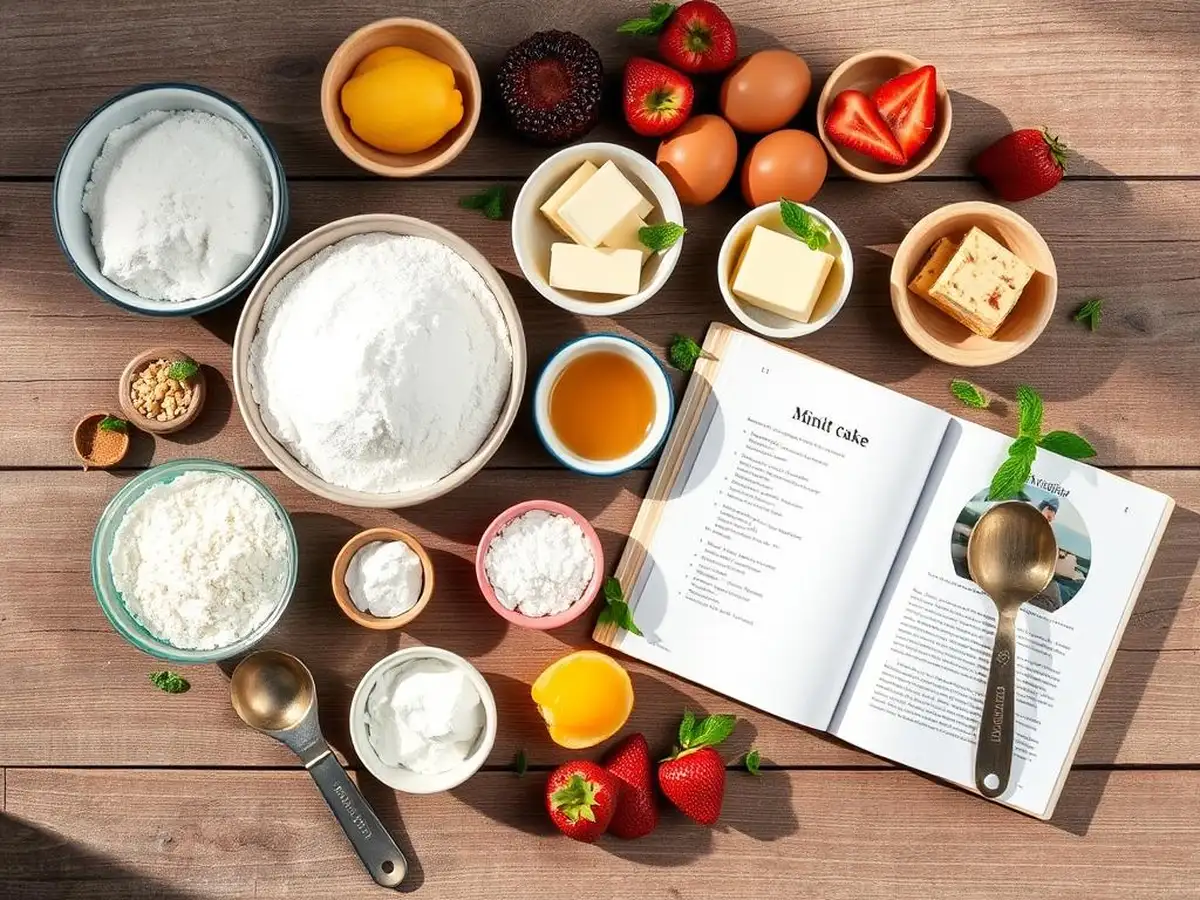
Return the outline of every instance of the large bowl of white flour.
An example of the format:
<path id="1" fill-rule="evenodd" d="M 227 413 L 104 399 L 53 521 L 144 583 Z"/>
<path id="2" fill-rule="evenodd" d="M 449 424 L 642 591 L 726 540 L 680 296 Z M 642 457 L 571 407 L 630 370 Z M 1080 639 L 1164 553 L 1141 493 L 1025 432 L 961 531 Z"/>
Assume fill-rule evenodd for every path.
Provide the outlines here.
<path id="1" fill-rule="evenodd" d="M 247 299 L 234 342 L 234 381 L 238 405 L 250 433 L 267 457 L 289 478 L 315 494 L 346 505 L 387 508 L 411 506 L 445 494 L 477 473 L 501 444 L 515 418 L 523 390 L 526 366 L 524 336 L 517 309 L 501 277 L 479 252 L 451 232 L 415 218 L 376 213 L 339 220 L 315 230 L 285 250 L 265 272 Z"/>

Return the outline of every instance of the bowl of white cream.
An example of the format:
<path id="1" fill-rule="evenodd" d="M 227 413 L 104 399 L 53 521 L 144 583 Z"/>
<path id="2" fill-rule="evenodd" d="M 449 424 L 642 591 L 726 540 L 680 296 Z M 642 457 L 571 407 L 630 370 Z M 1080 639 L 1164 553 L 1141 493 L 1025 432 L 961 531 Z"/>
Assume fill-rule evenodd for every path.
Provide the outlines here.
<path id="1" fill-rule="evenodd" d="M 157 316 L 193 316 L 217 307 L 245 291 L 264 269 L 282 239 L 287 224 L 288 198 L 283 167 L 266 133 L 251 116 L 231 100 L 202 86 L 162 83 L 137 86 L 112 97 L 89 115 L 68 141 L 55 176 L 52 214 L 58 243 L 78 277 L 98 295 L 131 312 Z"/>
<path id="2" fill-rule="evenodd" d="M 464 658 L 438 647 L 417 646 L 398 650 L 376 663 L 361 679 L 351 700 L 350 727 L 353 748 L 369 772 L 389 787 L 406 793 L 425 794 L 450 790 L 462 784 L 480 769 L 490 753 L 497 734 L 498 717 L 493 693 L 481 673 Z"/>

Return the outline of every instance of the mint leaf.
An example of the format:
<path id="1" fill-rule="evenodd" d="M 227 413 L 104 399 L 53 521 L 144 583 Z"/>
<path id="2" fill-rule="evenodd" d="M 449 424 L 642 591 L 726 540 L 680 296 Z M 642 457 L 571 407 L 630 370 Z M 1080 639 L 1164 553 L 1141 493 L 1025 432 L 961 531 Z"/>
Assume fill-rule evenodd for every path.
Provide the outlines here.
<path id="1" fill-rule="evenodd" d="M 515 772 L 518 777 L 524 776 L 528 769 L 528 764 L 526 754 L 524 749 L 519 749 L 516 754 L 514 762 L 514 766 Z"/>
<path id="2" fill-rule="evenodd" d="M 105 416 L 100 422 L 98 426 L 100 430 L 127 433 L 128 429 L 128 424 L 127 420 L 117 417 L 111 416 Z"/>
<path id="3" fill-rule="evenodd" d="M 687 748 L 691 744 L 695 730 L 696 722 L 695 714 L 689 709 L 685 709 L 679 728 L 678 735 L 678 743 L 681 748 Z"/>
<path id="4" fill-rule="evenodd" d="M 176 361 L 168 369 L 168 378 L 181 382 L 185 381 L 196 375 L 200 367 L 194 360 L 189 358 Z"/>
<path id="5" fill-rule="evenodd" d="M 672 366 L 683 372 L 691 372 L 699 358 L 705 354 L 702 348 L 695 340 L 680 334 L 675 334 L 668 349 L 668 358 Z"/>
<path id="6" fill-rule="evenodd" d="M 1097 330 L 1101 321 L 1103 301 L 1099 296 L 1088 299 L 1078 308 L 1073 317 L 1074 321 L 1086 324 L 1092 332 Z"/>
<path id="7" fill-rule="evenodd" d="M 746 770 L 751 774 L 757 776 L 761 775 L 760 767 L 761 763 L 761 755 L 759 750 L 752 749 L 745 754 L 744 763 Z"/>
<path id="8" fill-rule="evenodd" d="M 970 382 L 962 379 L 955 379 L 950 382 L 950 391 L 957 399 L 967 406 L 976 409 L 986 409 L 990 404 L 990 399 L 977 386 Z"/>
<path id="9" fill-rule="evenodd" d="M 688 230 L 680 224 L 672 222 L 664 222 L 658 224 L 645 226 L 638 230 L 638 239 L 646 248 L 654 252 L 662 252 L 673 246 Z"/>
<path id="10" fill-rule="evenodd" d="M 618 579 L 611 576 L 606 578 L 603 584 L 603 594 L 607 602 L 623 601 L 624 597 L 622 588 Z"/>
<path id="11" fill-rule="evenodd" d="M 462 197 L 459 201 L 459 205 L 464 209 L 479 210 L 490 220 L 500 220 L 504 218 L 507 193 L 505 185 L 495 185 L 480 192 Z"/>
<path id="12" fill-rule="evenodd" d="M 1017 390 L 1017 399 L 1019 411 L 1018 436 L 1031 438 L 1035 442 L 1040 439 L 1043 419 L 1043 401 L 1039 394 L 1032 388 L 1026 385 L 1020 385 Z"/>
<path id="13" fill-rule="evenodd" d="M 178 694 L 187 692 L 190 688 L 190 684 L 184 677 L 169 671 L 165 670 L 157 672 L 150 673 L 149 680 L 161 691 L 171 694 Z"/>
<path id="14" fill-rule="evenodd" d="M 987 499 L 993 501 L 1007 500 L 1017 496 L 1024 487 L 1030 477 L 1037 447 L 1031 438 L 1019 438 L 1009 447 L 1009 456 L 996 472 L 989 487 Z"/>
<path id="15" fill-rule="evenodd" d="M 780 214 L 784 225 L 810 248 L 815 251 L 820 250 L 827 246 L 830 238 L 829 231 L 811 215 L 799 204 L 785 198 L 780 198 Z"/>
<path id="16" fill-rule="evenodd" d="M 736 726 L 736 716 L 721 714 L 707 716 L 698 722 L 692 730 L 689 741 L 681 744 L 684 749 L 688 749 L 709 746 L 714 746 L 722 742 L 731 735 Z"/>
<path id="17" fill-rule="evenodd" d="M 1096 454 L 1096 450 L 1083 436 L 1067 431 L 1057 430 L 1044 435 L 1039 443 L 1042 448 L 1071 459 L 1078 460 L 1093 458 Z"/>
<path id="18" fill-rule="evenodd" d="M 634 621 L 629 605 L 623 598 L 623 592 L 619 582 L 615 577 L 610 577 L 605 580 L 603 587 L 603 592 L 606 603 L 598 618 L 598 624 L 613 624 L 639 637 L 644 636 Z"/>
<path id="19" fill-rule="evenodd" d="M 670 3 L 652 3 L 648 17 L 630 19 L 618 26 L 617 33 L 641 36 L 651 36 L 659 33 L 674 11 L 674 6 Z"/>

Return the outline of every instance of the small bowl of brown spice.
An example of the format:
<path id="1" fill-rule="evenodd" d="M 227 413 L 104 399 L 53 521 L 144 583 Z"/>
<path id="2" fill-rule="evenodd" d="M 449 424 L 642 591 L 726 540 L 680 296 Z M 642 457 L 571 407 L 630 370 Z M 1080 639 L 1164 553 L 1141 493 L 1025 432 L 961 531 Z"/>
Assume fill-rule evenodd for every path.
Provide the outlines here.
<path id="1" fill-rule="evenodd" d="M 126 367 L 121 377 L 119 391 L 120 408 L 136 427 L 149 433 L 161 435 L 177 432 L 193 422 L 199 414 L 206 396 L 204 375 L 199 365 L 183 352 L 169 348 L 154 348 L 136 356 Z"/>
<path id="2" fill-rule="evenodd" d="M 117 465 L 125 458 L 130 445 L 129 424 L 126 420 L 100 411 L 89 414 L 80 420 L 74 429 L 73 444 L 75 452 L 83 463 L 85 470 L 92 468 L 107 468 Z"/>

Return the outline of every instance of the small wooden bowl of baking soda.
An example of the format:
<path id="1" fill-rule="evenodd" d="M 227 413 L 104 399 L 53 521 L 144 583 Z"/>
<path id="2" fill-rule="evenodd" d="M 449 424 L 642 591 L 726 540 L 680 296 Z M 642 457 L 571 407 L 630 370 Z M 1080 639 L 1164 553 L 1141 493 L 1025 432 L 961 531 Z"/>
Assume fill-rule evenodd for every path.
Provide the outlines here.
<path id="1" fill-rule="evenodd" d="M 388 527 L 377 527 L 360 532 L 345 544 L 336 557 L 332 571 L 332 589 L 336 601 L 346 616 L 359 625 L 374 630 L 389 630 L 401 628 L 416 619 L 427 605 L 433 592 L 435 582 L 433 565 L 426 551 L 417 539 L 403 531 Z"/>

